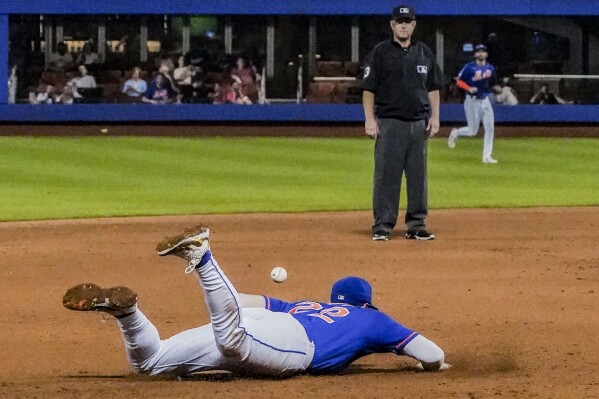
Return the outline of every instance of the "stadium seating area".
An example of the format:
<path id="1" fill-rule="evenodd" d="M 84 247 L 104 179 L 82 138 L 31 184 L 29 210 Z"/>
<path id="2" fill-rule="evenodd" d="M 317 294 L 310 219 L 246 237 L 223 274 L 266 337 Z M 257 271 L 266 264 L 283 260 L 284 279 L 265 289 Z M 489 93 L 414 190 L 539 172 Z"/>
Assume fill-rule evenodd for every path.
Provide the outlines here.
<path id="1" fill-rule="evenodd" d="M 260 77 L 255 68 L 244 74 L 245 79 L 243 83 L 236 74 L 241 75 L 236 65 L 239 57 L 223 57 L 216 63 L 204 66 L 206 71 L 199 67 L 195 67 L 189 90 L 182 89 L 173 77 L 174 71 L 173 67 L 178 56 L 174 55 L 170 58 L 163 59 L 154 53 L 152 58 L 141 65 L 140 78 L 148 84 L 161 72 L 169 76 L 173 83 L 173 87 L 177 95 L 174 102 L 191 102 L 204 103 L 208 102 L 241 103 L 237 98 L 242 96 L 247 97 L 243 103 L 248 103 L 257 101 L 260 88 L 259 81 Z M 106 62 L 88 66 L 89 75 L 95 78 L 97 89 L 82 98 L 76 98 L 74 102 L 99 103 L 131 103 L 133 99 L 122 92 L 125 82 L 132 77 L 132 69 L 118 69 L 118 65 L 113 62 Z M 40 56 L 40 62 L 25 72 L 23 82 L 26 88 L 18 99 L 17 103 L 30 102 L 25 96 L 34 97 L 39 93 L 45 93 L 48 86 L 53 86 L 54 97 L 59 96 L 71 80 L 79 76 L 78 71 L 72 67 L 65 71 L 57 71 L 42 67 L 44 61 Z M 169 67 L 166 72 L 161 68 L 165 61 Z M 191 98 L 184 98 L 184 93 L 188 93 Z M 48 101 L 50 103 L 59 101 Z"/>
<path id="2" fill-rule="evenodd" d="M 361 102 L 361 91 L 359 86 L 361 75 L 361 64 L 354 62 L 321 61 L 317 63 L 316 75 L 313 79 L 313 82 L 309 83 L 306 99 L 307 103 L 357 103 Z"/>

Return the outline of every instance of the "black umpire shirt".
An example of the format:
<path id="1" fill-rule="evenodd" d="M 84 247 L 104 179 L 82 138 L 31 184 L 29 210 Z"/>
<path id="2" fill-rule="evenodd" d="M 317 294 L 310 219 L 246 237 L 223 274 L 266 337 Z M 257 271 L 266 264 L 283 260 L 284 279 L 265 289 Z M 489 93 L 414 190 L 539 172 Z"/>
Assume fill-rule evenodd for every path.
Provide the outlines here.
<path id="1" fill-rule="evenodd" d="M 438 65 L 432 52 L 428 46 L 418 41 L 412 40 L 410 46 L 404 49 L 395 41 L 391 39 L 377 44 L 367 56 L 364 63 L 364 78 L 362 88 L 375 94 L 375 115 L 380 118 L 395 118 L 405 121 L 415 121 L 428 118 L 430 107 L 428 93 L 439 89 L 444 85 L 445 81 L 442 71 Z"/>

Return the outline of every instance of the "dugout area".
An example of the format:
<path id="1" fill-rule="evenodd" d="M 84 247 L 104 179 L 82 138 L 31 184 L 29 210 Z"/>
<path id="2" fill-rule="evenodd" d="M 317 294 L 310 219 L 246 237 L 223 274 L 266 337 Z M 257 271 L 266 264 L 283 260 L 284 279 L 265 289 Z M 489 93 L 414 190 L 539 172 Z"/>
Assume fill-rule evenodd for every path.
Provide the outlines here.
<path id="1" fill-rule="evenodd" d="M 185 216 L 0 223 L 1 276 L 5 288 L 0 295 L 1 328 L 0 398 L 170 397 L 279 398 L 325 397 L 394 398 L 402 397 L 469 398 L 496 397 L 595 398 L 599 382 L 595 366 L 599 362 L 597 298 L 599 212 L 596 207 L 566 208 L 435 210 L 428 219 L 439 239 L 433 242 L 414 242 L 398 237 L 386 243 L 367 241 L 370 212 Z M 157 326 L 162 338 L 209 321 L 197 280 L 184 274 L 182 262 L 154 255 L 155 244 L 165 235 L 202 219 L 213 227 L 212 250 L 233 283 L 243 292 L 264 293 L 290 300 L 308 298 L 327 299 L 330 283 L 343 275 L 360 275 L 372 281 L 376 306 L 440 344 L 454 368 L 445 373 L 415 373 L 410 359 L 378 354 L 358 360 L 344 375 L 319 377 L 302 376 L 284 380 L 254 380 L 213 373 L 190 380 L 139 377 L 130 373 L 115 321 L 103 319 L 101 314 L 69 312 L 60 306 L 63 292 L 73 284 L 89 281 L 104 285 L 129 284 L 139 295 L 139 306 Z M 272 284 L 268 274 L 274 264 L 286 266 L 290 276 L 285 284 Z"/>

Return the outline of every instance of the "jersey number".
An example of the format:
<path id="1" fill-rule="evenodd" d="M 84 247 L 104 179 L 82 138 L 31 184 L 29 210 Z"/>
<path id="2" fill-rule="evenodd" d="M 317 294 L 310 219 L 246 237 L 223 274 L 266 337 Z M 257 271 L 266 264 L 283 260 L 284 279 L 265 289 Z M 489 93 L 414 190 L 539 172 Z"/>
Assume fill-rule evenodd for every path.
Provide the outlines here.
<path id="1" fill-rule="evenodd" d="M 318 313 L 309 314 L 308 316 L 320 318 L 329 324 L 333 323 L 335 321 L 333 318 L 341 317 L 345 317 L 350 313 L 348 309 L 342 306 L 338 306 L 323 310 Z M 289 311 L 290 314 L 303 313 L 310 311 L 318 311 L 322 309 L 322 305 L 318 303 L 312 302 L 303 302 Z"/>

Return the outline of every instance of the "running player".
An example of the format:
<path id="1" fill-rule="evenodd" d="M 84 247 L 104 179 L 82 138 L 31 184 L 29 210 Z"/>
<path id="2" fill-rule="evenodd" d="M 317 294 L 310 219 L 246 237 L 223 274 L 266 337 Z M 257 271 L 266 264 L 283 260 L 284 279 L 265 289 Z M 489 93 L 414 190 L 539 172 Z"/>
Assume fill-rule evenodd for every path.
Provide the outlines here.
<path id="1" fill-rule="evenodd" d="M 319 374 L 339 372 L 355 360 L 368 354 L 389 352 L 414 358 L 420 362 L 417 367 L 429 371 L 444 370 L 450 367 L 444 360 L 444 352 L 435 344 L 421 335 L 403 326 L 373 306 L 371 287 L 365 280 L 355 277 L 344 278 L 333 285 L 331 293 L 331 303 L 304 301 L 290 303 L 266 296 L 239 294 L 218 265 L 209 248 L 209 229 L 202 224 L 173 237 L 167 237 L 156 247 L 159 255 L 175 255 L 188 261 L 186 272 L 195 274 L 203 290 L 212 324 L 182 332 L 166 340 L 161 340 L 155 327 L 137 307 L 137 297 L 133 291 L 125 287 L 103 289 L 94 284 L 81 284 L 68 289 L 63 298 L 63 305 L 70 310 L 106 312 L 114 316 L 121 331 L 130 364 L 137 372 L 152 375 L 166 374 L 182 375 L 209 370 L 228 370 L 236 373 L 281 376 L 303 373 Z"/>
<path id="2" fill-rule="evenodd" d="M 492 156 L 494 133 L 494 112 L 489 97 L 491 93 L 491 88 L 495 83 L 495 67 L 487 62 L 488 53 L 486 45 L 480 44 L 475 47 L 475 60 L 465 65 L 457 76 L 457 86 L 466 91 L 466 97 L 464 103 L 464 108 L 467 122 L 467 126 L 457 129 L 455 128 L 451 130 L 448 140 L 448 144 L 449 148 L 455 148 L 458 137 L 463 136 L 476 136 L 482 120 L 484 131 L 484 143 L 482 159 L 482 163 L 493 164 L 498 163 Z"/>

